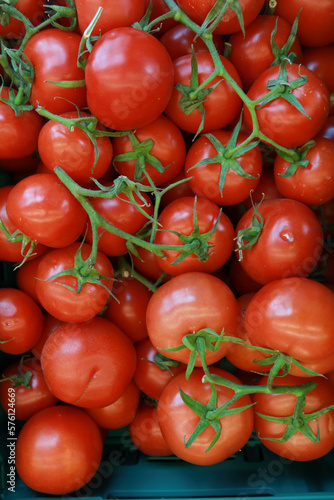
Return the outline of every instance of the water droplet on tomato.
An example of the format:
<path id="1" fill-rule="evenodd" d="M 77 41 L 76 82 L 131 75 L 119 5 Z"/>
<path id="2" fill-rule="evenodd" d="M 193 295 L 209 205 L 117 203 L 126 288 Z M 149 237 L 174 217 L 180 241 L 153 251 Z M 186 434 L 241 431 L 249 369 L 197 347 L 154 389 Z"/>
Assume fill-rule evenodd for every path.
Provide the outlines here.
<path id="1" fill-rule="evenodd" d="M 280 236 L 284 241 L 288 242 L 292 242 L 294 241 L 294 237 L 292 233 L 287 231 L 285 231 L 281 233 Z"/>

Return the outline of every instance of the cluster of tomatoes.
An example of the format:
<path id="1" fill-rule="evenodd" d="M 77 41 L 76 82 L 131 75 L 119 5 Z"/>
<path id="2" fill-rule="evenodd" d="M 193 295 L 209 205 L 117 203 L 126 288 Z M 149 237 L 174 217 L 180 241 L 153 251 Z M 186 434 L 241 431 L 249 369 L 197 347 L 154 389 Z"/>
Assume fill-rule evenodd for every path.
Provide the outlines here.
<path id="1" fill-rule="evenodd" d="M 58 495 L 74 492 L 91 480 L 101 464 L 106 430 L 127 428 L 135 447 L 151 456 L 175 455 L 198 466 L 219 463 L 242 448 L 254 432 L 267 448 L 279 455 L 298 462 L 326 456 L 334 447 L 334 299 L 333 250 L 334 150 L 333 118 L 334 68 L 334 1 L 317 3 L 307 0 L 238 0 L 226 2 L 221 0 L 60 0 L 53 2 L 12 0 L 1 5 L 0 167 L 10 178 L 0 189 L 0 259 L 13 267 L 15 286 L 0 289 L 0 350 L 8 355 L 0 384 L 0 403 L 7 411 L 9 388 L 15 387 L 15 418 L 22 423 L 16 445 L 16 471 L 25 484 L 38 492 Z"/>

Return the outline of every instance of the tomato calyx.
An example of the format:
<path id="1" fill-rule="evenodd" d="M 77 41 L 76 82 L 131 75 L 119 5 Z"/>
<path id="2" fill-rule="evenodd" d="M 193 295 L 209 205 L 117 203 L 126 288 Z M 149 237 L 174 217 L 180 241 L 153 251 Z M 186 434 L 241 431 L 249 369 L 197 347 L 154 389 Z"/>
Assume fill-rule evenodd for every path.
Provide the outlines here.
<path id="1" fill-rule="evenodd" d="M 305 158 L 311 148 L 317 143 L 313 140 L 306 142 L 302 147 L 295 149 L 290 156 L 287 152 L 284 152 L 277 149 L 277 154 L 279 154 L 282 158 L 290 163 L 288 167 L 285 172 L 279 175 L 285 178 L 293 176 L 298 169 L 299 168 L 307 168 L 310 162 Z"/>
<path id="2" fill-rule="evenodd" d="M 305 395 L 301 396 L 298 396 L 294 412 L 291 416 L 281 417 L 276 417 L 256 412 L 255 413 L 265 420 L 286 424 L 287 426 L 282 438 L 268 438 L 260 436 L 261 440 L 264 439 L 282 443 L 287 441 L 299 431 L 300 432 L 314 443 L 320 443 L 320 438 L 319 425 L 317 420 L 320 416 L 333 409 L 334 409 L 334 405 L 328 406 L 312 413 L 306 414 L 302 411 L 306 403 Z M 310 422 L 315 420 L 317 423 L 317 434 L 314 433 L 309 426 Z"/>
<path id="3" fill-rule="evenodd" d="M 239 0 L 217 0 L 207 15 L 201 26 L 201 27 L 197 36 L 204 34 L 212 33 L 218 25 L 230 7 L 233 10 L 237 16 L 241 31 L 245 36 L 245 32 L 243 15 Z"/>
<path id="4" fill-rule="evenodd" d="M 275 26 L 271 34 L 271 46 L 274 58 L 275 58 L 271 65 L 272 66 L 279 64 L 286 58 L 291 64 L 296 60 L 297 54 L 293 52 L 289 52 L 292 46 L 296 39 L 298 27 L 298 23 L 299 17 L 301 10 L 300 10 L 297 15 L 291 28 L 290 34 L 286 42 L 282 48 L 278 47 L 278 46 L 274 40 L 277 30 L 278 20 L 277 16 Z"/>
<path id="5" fill-rule="evenodd" d="M 31 389 L 31 380 L 33 375 L 32 371 L 26 371 L 24 374 L 22 371 L 22 367 L 24 363 L 25 360 L 30 359 L 30 355 L 23 355 L 20 360 L 19 366 L 17 368 L 17 373 L 11 375 L 7 377 L 3 375 L 0 379 L 0 383 L 4 381 L 8 381 L 12 382 L 12 388 L 26 387 L 27 389 Z"/>
<path id="6" fill-rule="evenodd" d="M 237 235 L 234 239 L 236 240 L 236 246 L 235 250 L 238 254 L 238 260 L 241 261 L 243 260 L 243 251 L 251 249 L 255 245 L 261 234 L 264 225 L 264 221 L 262 215 L 257 211 L 264 198 L 256 205 L 252 204 L 254 212 L 252 219 L 252 224 L 251 226 L 238 231 Z"/>
<path id="7" fill-rule="evenodd" d="M 163 371 L 167 370 L 172 376 L 173 374 L 171 367 L 179 367 L 180 363 L 179 361 L 171 359 L 158 352 L 154 355 L 153 361 L 146 359 L 146 361 L 152 363 L 156 366 L 161 370 Z"/>
<path id="8" fill-rule="evenodd" d="M 7 242 L 12 243 L 22 242 L 21 247 L 21 253 L 23 260 L 16 266 L 14 270 L 18 269 L 21 266 L 25 263 L 28 258 L 34 255 L 34 249 L 38 243 L 36 240 L 33 240 L 18 230 L 14 231 L 11 235 L 5 226 L 1 218 L 0 219 L 0 228 L 7 237 Z"/>

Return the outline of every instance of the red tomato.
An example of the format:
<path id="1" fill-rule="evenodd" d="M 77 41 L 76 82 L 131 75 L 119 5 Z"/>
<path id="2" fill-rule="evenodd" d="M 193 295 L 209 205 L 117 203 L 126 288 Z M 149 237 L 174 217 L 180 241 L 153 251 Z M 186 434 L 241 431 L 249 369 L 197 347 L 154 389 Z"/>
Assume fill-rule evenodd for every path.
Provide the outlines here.
<path id="1" fill-rule="evenodd" d="M 316 10 L 316 23 L 315 20 L 314 0 L 278 0 L 275 9 L 275 13 L 281 16 L 292 23 L 300 10 L 298 26 L 298 37 L 301 44 L 307 47 L 315 47 L 327 45 L 334 42 L 334 10 L 332 0 L 323 0 Z"/>
<path id="2" fill-rule="evenodd" d="M 263 220 L 263 226 L 255 243 L 250 249 L 236 250 L 242 267 L 249 276 L 260 284 L 265 284 L 277 279 L 294 276 L 307 277 L 315 267 L 321 255 L 324 238 L 321 225 L 312 209 L 299 201 L 283 198 L 264 201 L 256 208 Z M 252 227 L 252 220 L 255 212 L 251 207 L 241 218 L 236 228 L 236 237 L 240 237 L 240 231 Z M 249 240 L 246 234 L 241 244 L 246 244 Z M 255 219 L 260 220 L 259 214 Z"/>
<path id="3" fill-rule="evenodd" d="M 136 202 L 142 210 L 142 213 L 135 205 L 129 201 L 127 194 L 121 192 L 111 199 L 100 197 L 91 197 L 90 201 L 94 209 L 108 222 L 115 227 L 133 235 L 147 223 L 153 214 L 153 205 L 148 195 L 144 192 L 141 193 L 141 199 L 134 191 L 133 195 Z M 110 257 L 123 255 L 128 252 L 127 243 L 126 239 L 103 229 L 99 226 L 98 233 L 100 236 L 98 243 L 98 249 Z M 86 242 L 91 243 L 92 239 L 91 223 L 88 220 L 88 230 L 86 234 L 86 227 L 83 232 Z M 104 185 L 107 187 L 112 186 L 113 182 L 109 182 Z"/>
<path id="4" fill-rule="evenodd" d="M 0 166 L 2 170 L 15 173 L 18 175 L 24 175 L 25 172 L 29 173 L 34 171 L 37 167 L 40 161 L 38 155 L 35 155 L 35 151 L 30 155 L 17 158 L 4 159 L 0 159 Z"/>
<path id="5" fill-rule="evenodd" d="M 81 323 L 67 323 L 54 330 L 44 344 L 41 357 L 41 362 L 45 378 L 51 392 L 62 401 L 84 408 L 100 408 L 115 402 L 123 393 L 133 377 L 136 363 L 136 355 L 134 346 L 125 334 L 111 322 L 98 316 L 89 321 Z"/>
<path id="6" fill-rule="evenodd" d="M 169 456 L 173 454 L 166 442 L 166 441 L 161 432 L 158 419 L 156 407 L 148 404 L 142 403 L 139 407 L 136 417 L 129 425 L 128 429 L 131 440 L 137 448 L 143 453 L 150 456 Z"/>
<path id="7" fill-rule="evenodd" d="M 49 120 L 43 127 L 40 132 L 38 140 L 38 149 L 41 160 L 49 171 L 53 172 L 56 166 L 60 167 L 74 180 L 80 184 L 86 184 L 90 182 L 91 177 L 98 179 L 104 175 L 108 169 L 111 163 L 113 155 L 113 148 L 109 137 L 96 137 L 96 141 L 98 150 L 98 158 L 95 167 L 96 154 L 93 142 L 85 132 L 77 127 L 69 129 L 67 126 L 54 120 Z M 67 119 L 78 118 L 79 116 L 78 112 L 68 112 L 60 115 L 61 118 Z M 91 117 L 89 113 L 80 112 L 80 117 Z M 106 130 L 99 124 L 96 130 Z"/>
<path id="8" fill-rule="evenodd" d="M 15 242 L 9 241 L 7 236 L 0 228 L 0 260 L 10 262 L 23 262 L 24 257 L 31 248 L 31 242 L 22 248 L 22 242 Z M 12 185 L 0 187 L 0 218 L 5 227 L 10 234 L 14 234 L 17 229 L 11 221 L 9 220 L 6 207 L 7 198 L 13 187 Z M 27 258 L 30 260 L 35 259 L 43 254 L 47 248 L 43 245 L 37 244 L 34 248 L 30 257 Z"/>
<path id="9" fill-rule="evenodd" d="M 154 20 L 170 11 L 169 7 L 167 5 L 164 0 L 145 0 L 146 10 L 152 3 L 152 10 L 149 18 L 149 22 L 154 22 Z M 175 26 L 181 24 L 177 21 L 173 19 L 175 18 L 171 17 L 158 22 L 157 24 L 153 25 L 153 28 L 155 35 L 158 39 L 164 33 L 168 30 Z"/>
<path id="10" fill-rule="evenodd" d="M 145 170 L 150 178 L 147 177 L 143 171 L 139 171 L 139 177 L 135 179 L 136 169 L 136 160 L 131 160 L 119 161 L 117 158 L 118 155 L 131 153 L 134 149 L 128 136 L 118 137 L 113 137 L 114 159 L 113 164 L 119 174 L 127 176 L 131 180 L 139 181 L 145 185 L 150 184 L 149 178 L 152 180 L 154 185 L 159 186 L 163 183 L 169 181 L 177 175 L 183 167 L 186 155 L 186 144 L 180 129 L 170 120 L 165 115 L 160 115 L 157 119 L 145 126 L 137 128 L 135 132 L 135 136 L 140 143 L 139 149 L 143 147 L 143 143 L 148 140 L 154 141 L 147 152 L 162 164 L 164 171 L 160 172 L 153 166 L 144 160 Z"/>
<path id="11" fill-rule="evenodd" d="M 46 249 L 46 251 L 31 260 L 26 261 L 24 264 L 20 265 L 16 271 L 16 284 L 17 288 L 31 296 L 40 306 L 40 302 L 36 292 L 36 276 L 38 267 L 41 260 L 51 249 Z"/>
<path id="12" fill-rule="evenodd" d="M 245 315 L 245 327 L 250 342 L 254 345 L 277 350 L 296 359 L 305 366 L 319 373 L 326 373 L 334 369 L 334 294 L 329 288 L 322 284 L 305 278 L 294 277 L 292 278 L 278 279 L 262 287 L 255 295 L 247 307 Z M 299 371 L 299 375 L 306 376 L 305 372 Z M 291 370 L 291 374 L 295 374 L 295 370 Z"/>
<path id="13" fill-rule="evenodd" d="M 136 344 L 137 364 L 133 380 L 142 392 L 151 398 L 157 400 L 159 399 L 163 390 L 172 378 L 178 374 L 186 370 L 186 365 L 177 361 L 163 358 L 162 360 L 149 338 L 146 338 Z"/>
<path id="14" fill-rule="evenodd" d="M 12 288 L 2 288 L 0 291 L 0 350 L 10 354 L 22 354 L 31 349 L 38 339 L 41 334 L 43 326 L 43 314 L 41 309 L 35 301 L 27 294 L 19 290 Z"/>
<path id="15" fill-rule="evenodd" d="M 291 31 L 292 25 L 287 21 L 279 16 L 269 15 L 260 15 L 249 25 L 245 28 L 245 37 L 241 31 L 232 35 L 229 39 L 231 46 L 230 60 L 237 70 L 242 82 L 244 91 L 248 91 L 251 86 L 260 74 L 272 65 L 275 59 L 271 45 L 271 36 L 277 21 L 277 30 L 273 40 L 281 50 L 288 39 Z M 298 63 L 302 62 L 303 53 L 297 37 L 288 53 L 294 52 L 297 56 L 294 62 Z"/>
<path id="16" fill-rule="evenodd" d="M 27 420 L 33 415 L 44 408 L 55 405 L 58 400 L 49 390 L 47 386 L 41 366 L 40 361 L 35 358 L 30 358 L 14 362 L 2 371 L 2 377 L 0 385 L 0 402 L 2 406 L 7 413 L 11 413 L 8 397 L 12 389 L 15 393 L 15 419 L 23 421 Z"/>
<path id="17" fill-rule="evenodd" d="M 36 276 L 36 292 L 40 302 L 45 310 L 54 317 L 65 322 L 80 322 L 89 320 L 102 311 L 110 297 L 110 292 L 113 285 L 113 267 L 107 256 L 100 252 L 97 252 L 96 263 L 93 268 L 93 282 L 86 282 L 83 284 L 78 281 L 84 277 L 80 274 L 81 266 L 78 272 L 79 277 L 68 274 L 54 278 L 53 276 L 64 271 L 73 269 L 75 264 L 75 257 L 81 244 L 78 242 L 63 248 L 54 250 L 46 255 L 41 261 L 38 268 Z M 91 246 L 85 243 L 81 246 L 81 255 L 83 260 L 87 260 L 91 253 Z M 96 283 L 96 273 L 101 277 L 100 283 Z"/>
<path id="18" fill-rule="evenodd" d="M 87 100 L 90 111 L 105 126 L 112 129 L 121 130 L 135 129 L 153 121 L 163 112 L 171 95 L 173 84 L 173 65 L 170 57 L 164 46 L 151 34 L 131 27 L 121 27 L 110 30 L 98 39 L 89 55 L 85 71 L 87 90 Z M 95 92 L 98 87 L 99 92 Z"/>
<path id="19" fill-rule="evenodd" d="M 204 124 L 202 131 L 203 133 L 225 127 L 237 116 L 241 109 L 242 103 L 241 99 L 228 82 L 220 76 L 216 76 L 209 84 L 204 87 L 206 89 L 217 84 L 213 91 L 205 98 L 203 105 L 205 113 Z M 202 120 L 201 111 L 197 108 L 188 114 L 185 114 L 181 108 L 179 103 L 182 96 L 175 86 L 179 84 L 185 85 L 189 87 L 191 76 L 191 54 L 178 58 L 173 63 L 174 67 L 174 86 L 173 91 L 164 112 L 181 129 L 187 132 L 196 133 Z M 208 51 L 196 53 L 196 57 L 198 69 L 198 84 L 200 85 L 213 73 L 215 66 L 211 55 Z M 229 60 L 222 56 L 219 57 L 226 70 L 238 85 L 241 86 L 241 80 L 235 68 Z M 223 113 L 220 111 L 224 109 Z"/>
<path id="20" fill-rule="evenodd" d="M 33 240 L 52 248 L 59 248 L 64 247 L 76 241 L 81 234 L 86 223 L 87 215 L 81 205 L 59 179 L 55 174 L 33 174 L 23 179 L 14 186 L 8 196 L 6 206 L 9 219 L 19 230 Z"/>
<path id="21" fill-rule="evenodd" d="M 27 111 L 21 111 L 17 117 L 15 112 L 9 104 L 0 100 L 0 132 L 2 139 L 0 143 L 0 159 L 9 159 L 20 158 L 31 155 L 37 148 L 38 137 L 41 129 L 44 123 L 44 119 L 33 110 Z M 9 99 L 9 87 L 2 87 L 0 93 L 1 99 Z M 16 90 L 12 91 L 17 94 Z"/>
<path id="22" fill-rule="evenodd" d="M 99 408 L 86 408 L 85 412 L 90 415 L 101 428 L 106 429 L 120 429 L 130 424 L 134 419 L 136 415 L 139 403 L 140 395 L 140 391 L 134 382 L 131 380 L 120 397 L 113 403 L 107 406 Z"/>
<path id="23" fill-rule="evenodd" d="M 18 437 L 16 445 L 16 468 L 19 476 L 26 485 L 36 491 L 47 494 L 60 495 L 66 495 L 84 486 L 95 474 L 101 461 L 103 444 L 99 428 L 90 416 L 80 409 L 71 406 L 57 405 L 40 411 L 25 423 Z"/>
<path id="24" fill-rule="evenodd" d="M 187 26 L 182 24 L 179 24 L 171 28 L 160 37 L 160 42 L 165 46 L 173 61 L 179 57 L 189 54 L 192 54 L 192 47 L 196 53 L 197 52 L 207 51 L 208 49 L 204 41 L 199 37 L 194 40 L 196 33 Z M 219 35 L 213 35 L 213 41 L 218 52 L 223 55 L 224 53 L 225 42 L 223 37 Z"/>
<path id="25" fill-rule="evenodd" d="M 38 359 L 40 359 L 43 347 L 47 339 L 51 333 L 64 323 L 64 322 L 54 317 L 45 311 L 43 314 L 44 317 L 42 333 L 37 341 L 31 349 L 32 354 Z"/>
<path id="26" fill-rule="evenodd" d="M 183 11 L 194 21 L 198 24 L 201 25 L 209 12 L 213 7 L 215 3 L 215 0 L 206 0 L 202 1 L 196 0 L 178 0 L 176 2 Z M 213 32 L 217 34 L 229 34 L 237 32 L 241 29 L 240 24 L 235 11 L 230 6 Z M 264 4 L 264 0 L 240 0 L 239 3 L 242 13 L 244 27 L 251 23 L 259 14 Z"/>
<path id="27" fill-rule="evenodd" d="M 329 112 L 329 95 L 328 90 L 325 85 L 315 73 L 307 68 L 293 63 L 287 64 L 287 81 L 291 82 L 297 79 L 302 75 L 307 77 L 307 82 L 300 86 L 292 90 L 292 94 L 299 102 L 305 111 L 306 115 L 280 96 L 269 102 L 263 105 L 257 105 L 255 108 L 260 130 L 267 137 L 285 148 L 292 148 L 301 146 L 312 138 L 319 132 L 325 121 Z M 268 92 L 267 85 L 270 80 L 277 80 L 279 72 L 279 66 L 276 65 L 264 71 L 256 80 L 250 89 L 247 94 L 250 99 L 255 100 L 264 97 Z M 247 125 L 252 128 L 251 116 L 247 107 L 248 106 L 244 106 L 244 114 Z"/>
<path id="28" fill-rule="evenodd" d="M 158 280 L 164 272 L 156 260 L 154 253 L 148 250 L 143 247 L 136 248 L 138 255 L 137 257 L 135 254 L 130 255 L 136 270 L 140 273 L 145 277 L 154 282 Z M 169 277 L 166 278 L 169 279 Z"/>
<path id="29" fill-rule="evenodd" d="M 254 296 L 256 292 L 252 292 L 239 296 L 237 299 L 239 310 L 237 338 L 244 340 L 244 345 L 231 342 L 225 357 L 236 367 L 244 371 L 255 372 L 268 373 L 270 367 L 256 363 L 256 361 L 264 359 L 266 356 L 261 351 L 248 347 L 251 344 L 248 338 L 244 323 L 244 316 L 249 303 Z"/>
<path id="30" fill-rule="evenodd" d="M 250 209 L 253 205 L 262 201 L 263 200 L 269 200 L 273 199 L 282 198 L 282 195 L 278 189 L 276 185 L 273 169 L 271 167 L 263 169 L 259 182 L 254 190 L 249 197 L 245 200 L 243 202 L 245 209 Z"/>
<path id="31" fill-rule="evenodd" d="M 253 408 L 249 408 L 235 414 L 222 416 L 219 420 L 222 433 L 210 450 L 206 451 L 211 442 L 215 436 L 215 430 L 210 425 L 202 431 L 192 444 L 186 449 L 185 444 L 195 429 L 200 420 L 199 416 L 186 405 L 181 398 L 179 387 L 183 390 L 186 394 L 203 404 L 207 405 L 211 395 L 211 387 L 209 383 L 202 383 L 204 373 L 201 368 L 195 368 L 187 381 L 184 372 L 175 377 L 166 387 L 162 394 L 157 407 L 159 424 L 164 438 L 174 454 L 183 460 L 199 465 L 211 465 L 221 462 L 240 450 L 247 442 L 253 430 Z M 234 391 L 222 385 L 215 384 L 217 392 L 217 408 L 229 401 L 234 395 Z M 210 373 L 218 375 L 236 383 L 241 383 L 239 379 L 232 374 L 220 368 L 211 368 Z M 237 408 L 251 403 L 250 397 L 247 394 L 231 405 L 228 408 Z"/>
<path id="32" fill-rule="evenodd" d="M 203 271 L 209 273 L 215 272 L 227 262 L 233 251 L 234 243 L 234 229 L 230 220 L 219 208 L 214 202 L 204 198 L 197 198 L 193 197 L 179 198 L 164 208 L 159 217 L 159 228 L 153 243 L 160 245 L 182 245 L 182 239 L 172 231 L 175 231 L 181 235 L 192 236 L 193 241 L 199 238 L 198 234 L 203 235 L 209 233 L 219 221 L 214 232 L 205 242 L 198 254 L 192 253 L 179 262 L 174 263 L 182 254 L 177 250 L 163 250 L 164 258 L 156 255 L 155 257 L 161 269 L 173 276 L 190 271 Z M 195 211 L 198 225 L 198 230 L 194 223 Z"/>
<path id="33" fill-rule="evenodd" d="M 45 5 L 44 0 L 18 0 L 13 4 L 9 4 L 12 5 L 35 26 L 39 25 L 43 20 L 45 12 Z M 26 31 L 25 27 L 22 21 L 12 16 L 8 16 L 8 25 L 4 22 L 0 24 L 0 36 L 11 39 L 20 39 L 25 35 Z"/>
<path id="34" fill-rule="evenodd" d="M 222 190 L 219 185 L 220 177 L 224 171 L 225 166 L 220 162 L 210 163 L 210 159 L 218 156 L 218 151 L 211 141 L 209 137 L 203 135 L 196 139 L 188 151 L 185 164 L 185 172 L 191 188 L 197 195 L 208 199 L 221 206 L 236 205 L 249 197 L 250 190 L 255 189 L 260 180 L 262 169 L 262 156 L 259 146 L 256 146 L 247 152 L 232 160 L 231 161 L 231 167 L 227 167 L 226 177 Z M 232 135 L 232 131 L 222 130 L 216 130 L 211 133 L 225 148 Z M 236 170 L 234 170 L 233 160 L 235 161 L 238 169 L 242 168 L 246 175 L 250 175 L 254 178 L 248 178 L 243 176 Z M 239 133 L 236 145 L 240 144 L 248 137 L 243 133 Z M 204 165 L 194 166 L 203 161 Z M 221 160 L 224 160 L 222 153 Z M 207 158 L 208 162 L 204 163 Z"/>
<path id="35" fill-rule="evenodd" d="M 321 205 L 331 200 L 334 196 L 334 165 L 333 161 L 334 151 L 334 141 L 323 137 L 315 137 L 315 145 L 311 147 L 305 156 L 302 157 L 310 163 L 305 167 L 299 166 L 293 175 L 285 177 L 288 167 L 289 169 L 290 162 L 277 155 L 274 166 L 274 174 L 276 185 L 279 190 L 284 197 L 297 200 L 309 206 L 316 205 Z"/>
<path id="36" fill-rule="evenodd" d="M 264 446 L 278 455 L 290 460 L 299 461 L 307 461 L 314 460 L 329 453 L 334 448 L 334 413 L 333 409 L 313 419 L 307 424 L 314 434 L 321 438 L 317 444 L 313 442 L 298 430 L 295 434 L 286 441 L 281 443 L 271 440 L 282 438 L 288 424 L 269 421 L 256 413 L 277 417 L 288 417 L 294 414 L 297 399 L 295 395 L 288 393 L 274 394 L 256 393 L 252 398 L 255 403 L 255 418 L 254 425 L 255 431 Z M 334 404 L 334 389 L 328 380 L 321 377 L 312 377 L 310 380 L 318 385 L 305 395 L 306 402 L 302 412 L 305 416 Z M 288 375 L 283 377 L 276 377 L 273 382 L 276 386 L 296 386 L 304 383 L 305 379 Z M 267 384 L 267 377 L 263 377 L 257 385 L 262 386 Z"/>
<path id="37" fill-rule="evenodd" d="M 71 88 L 61 87 L 49 82 L 70 81 L 84 81 L 85 77 L 84 71 L 76 65 L 81 37 L 78 33 L 69 32 L 55 28 L 50 28 L 39 31 L 30 38 L 24 50 L 24 53 L 34 67 L 34 78 L 31 89 L 30 100 L 34 107 L 40 106 L 45 108 L 52 113 L 59 114 L 76 109 L 76 106 L 80 109 L 86 106 L 86 86 L 82 86 Z"/>
<path id="38" fill-rule="evenodd" d="M 146 309 L 153 292 L 149 290 L 146 286 L 133 277 L 117 277 L 117 281 L 113 287 L 113 296 L 109 302 L 104 315 L 108 319 L 117 325 L 134 343 L 145 339 L 148 335 L 146 324 Z"/>
<path id="39" fill-rule="evenodd" d="M 227 285 L 217 277 L 203 272 L 188 272 L 179 275 L 159 287 L 150 300 L 147 310 L 147 326 L 149 338 L 157 351 L 171 358 L 187 364 L 190 356 L 190 349 L 186 348 L 172 352 L 162 350 L 173 348 L 182 345 L 183 336 L 208 328 L 219 334 L 224 330 L 225 334 L 233 336 L 237 330 L 238 307 L 235 297 Z M 206 363 L 210 365 L 221 359 L 225 354 L 228 348 L 228 343 L 223 341 L 217 349 L 212 351 L 206 350 Z M 196 361 L 196 366 L 201 366 L 201 360 L 197 354 Z"/>
<path id="40" fill-rule="evenodd" d="M 145 0 L 76 0 L 75 5 L 77 12 L 77 18 L 79 27 L 79 31 L 83 34 L 85 30 L 91 22 L 100 7 L 103 9 L 100 16 L 93 28 L 91 34 L 93 36 L 97 36 L 117 27 L 130 26 L 141 19 L 145 13 Z"/>
<path id="41" fill-rule="evenodd" d="M 334 94 L 334 44 L 320 47 L 303 47 L 303 65 L 307 67 L 320 77 L 320 79 L 324 82 L 328 89 L 330 94 Z M 331 103 L 330 114 L 334 114 L 334 106 L 333 99 L 331 99 Z"/>

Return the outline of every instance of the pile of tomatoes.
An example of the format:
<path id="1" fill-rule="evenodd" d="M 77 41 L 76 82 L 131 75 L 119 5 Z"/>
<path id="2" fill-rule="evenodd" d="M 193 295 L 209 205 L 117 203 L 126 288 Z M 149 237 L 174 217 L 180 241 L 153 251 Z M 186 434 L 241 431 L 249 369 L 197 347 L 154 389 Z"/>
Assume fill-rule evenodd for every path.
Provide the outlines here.
<path id="1" fill-rule="evenodd" d="M 7 355 L 0 382 L 0 403 L 7 412 L 9 390 L 15 389 L 15 417 L 20 424 L 16 443 L 15 470 L 26 485 L 39 492 L 58 495 L 72 493 L 93 479 L 101 462 L 106 430 L 127 428 L 134 446 L 151 456 L 175 455 L 191 464 L 206 465 L 219 463 L 241 449 L 254 431 L 264 445 L 279 456 L 298 461 L 315 460 L 334 448 L 334 293 L 333 252 L 334 156 L 333 112 L 334 78 L 334 1 L 290 0 L 206 0 L 58 0 L 54 2 L 12 0 L 1 3 L 0 167 L 9 177 L 0 190 L 0 259 L 13 268 L 14 286 L 0 289 L 0 350 Z"/>

